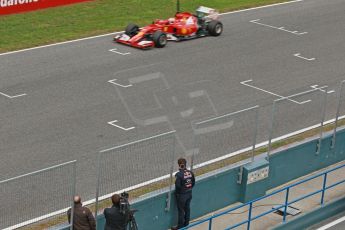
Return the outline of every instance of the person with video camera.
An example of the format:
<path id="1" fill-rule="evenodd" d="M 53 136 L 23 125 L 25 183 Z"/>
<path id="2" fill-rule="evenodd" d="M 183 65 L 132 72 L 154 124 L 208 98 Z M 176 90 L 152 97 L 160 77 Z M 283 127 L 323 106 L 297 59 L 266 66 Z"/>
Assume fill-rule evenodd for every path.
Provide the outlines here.
<path id="1" fill-rule="evenodd" d="M 178 222 L 177 229 L 187 226 L 188 226 L 190 219 L 190 205 L 192 198 L 192 190 L 195 184 L 195 178 L 193 172 L 187 169 L 186 164 L 186 159 L 182 158 L 181 157 L 178 161 L 179 170 L 175 175 L 176 178 L 175 183 L 175 192 L 178 211 Z M 172 228 L 175 229 L 177 228 Z"/>
<path id="2" fill-rule="evenodd" d="M 126 227 L 128 222 L 127 217 L 120 209 L 120 204 L 121 196 L 117 194 L 114 194 L 111 198 L 112 203 L 112 207 L 104 209 L 104 216 L 106 220 L 105 226 L 104 230 L 126 230 Z"/>

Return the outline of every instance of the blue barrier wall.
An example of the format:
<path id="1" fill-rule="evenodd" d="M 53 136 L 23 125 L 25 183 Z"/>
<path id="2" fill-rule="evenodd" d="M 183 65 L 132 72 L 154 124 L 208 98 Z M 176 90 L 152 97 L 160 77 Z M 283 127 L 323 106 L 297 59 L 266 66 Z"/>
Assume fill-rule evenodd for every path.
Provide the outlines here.
<path id="1" fill-rule="evenodd" d="M 334 149 L 330 148 L 332 139 L 331 135 L 324 137 L 321 143 L 321 149 L 318 155 L 316 153 L 317 140 L 312 140 L 284 150 L 272 155 L 270 159 L 270 182 L 269 189 L 276 187 L 294 179 L 326 167 L 335 163 L 341 161 L 345 159 L 345 130 L 342 130 L 337 133 L 336 145 Z"/>
<path id="2" fill-rule="evenodd" d="M 335 149 L 330 149 L 332 136 L 325 136 L 322 141 L 320 153 L 316 155 L 317 140 L 311 140 L 280 151 L 275 153 L 270 157 L 269 164 L 270 171 L 266 191 L 292 180 L 328 166 L 345 159 L 345 129 L 337 132 L 337 139 Z M 198 178 L 193 194 L 193 198 L 191 206 L 191 211 L 192 218 L 196 218 L 216 210 L 223 208 L 240 200 L 242 188 L 237 182 L 240 166 L 237 165 L 212 175 L 212 174 Z M 171 211 L 165 213 L 165 201 L 167 193 L 154 195 L 133 204 L 133 208 L 140 210 L 136 215 L 136 217 L 140 230 L 158 230 L 167 229 L 176 224 L 176 220 L 177 212 L 174 198 L 172 201 Z M 104 217 L 99 215 L 98 230 L 104 229 Z"/>
<path id="3" fill-rule="evenodd" d="M 193 191 L 193 200 L 191 206 L 192 211 L 191 216 L 192 218 L 196 218 L 210 212 L 215 211 L 222 207 L 226 206 L 238 201 L 240 198 L 240 186 L 237 182 L 238 171 L 238 167 L 233 168 L 212 176 L 206 177 L 196 182 L 196 185 Z M 167 193 L 164 193 L 142 200 L 133 204 L 131 208 L 140 210 L 135 215 L 140 230 L 167 229 L 177 223 L 177 209 L 175 205 L 175 200 L 174 196 L 171 204 L 171 211 L 167 212 L 164 212 Z M 104 218 L 103 216 L 99 218 L 99 225 L 97 229 L 104 229 Z"/>

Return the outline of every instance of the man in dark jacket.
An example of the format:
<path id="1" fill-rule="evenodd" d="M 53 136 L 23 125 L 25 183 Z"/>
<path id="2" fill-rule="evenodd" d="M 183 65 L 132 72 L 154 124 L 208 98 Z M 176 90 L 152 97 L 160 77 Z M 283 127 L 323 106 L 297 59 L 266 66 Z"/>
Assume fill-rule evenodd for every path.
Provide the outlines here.
<path id="1" fill-rule="evenodd" d="M 178 229 L 183 227 L 188 226 L 190 219 L 190 205 L 192 198 L 192 188 L 194 187 L 195 183 L 195 178 L 193 172 L 187 169 L 186 166 L 186 159 L 182 158 L 181 158 L 179 159 L 178 160 L 179 170 L 180 171 L 175 174 L 176 179 L 175 182 L 175 192 L 177 204 L 178 212 L 178 225 L 177 227 Z"/>
<path id="2" fill-rule="evenodd" d="M 96 230 L 96 226 L 95 219 L 91 212 L 87 207 L 83 207 L 81 201 L 81 197 L 79 196 L 75 196 L 74 199 L 74 204 L 73 223 L 73 230 Z M 67 212 L 68 220 L 70 224 L 71 221 L 71 210 L 70 208 Z"/>
<path id="3" fill-rule="evenodd" d="M 114 194 L 111 198 L 113 206 L 110 208 L 106 208 L 104 211 L 104 216 L 106 220 L 105 227 L 104 229 L 107 230 L 126 230 L 127 223 L 127 219 L 125 215 L 124 214 L 120 212 L 120 206 L 119 208 L 120 201 L 120 197 L 118 194 Z"/>

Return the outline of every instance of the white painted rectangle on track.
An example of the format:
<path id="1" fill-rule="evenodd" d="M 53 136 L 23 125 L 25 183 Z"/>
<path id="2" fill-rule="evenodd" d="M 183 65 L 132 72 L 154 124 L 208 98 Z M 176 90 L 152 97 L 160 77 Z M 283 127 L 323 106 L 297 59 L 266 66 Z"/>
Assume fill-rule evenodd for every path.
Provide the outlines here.
<path id="1" fill-rule="evenodd" d="M 123 88 L 127 88 L 133 86 L 132 84 L 124 85 L 120 84 L 116 82 L 118 80 L 116 79 L 112 79 L 114 80 L 109 80 L 108 82 L 115 85 L 119 86 Z"/>
<path id="2" fill-rule="evenodd" d="M 295 55 L 294 53 L 294 56 L 308 61 L 313 61 L 317 59 L 315 58 L 308 58 L 301 56 L 301 54 L 300 53 L 296 53 Z"/>
<path id="3" fill-rule="evenodd" d="M 125 128 L 116 124 L 114 124 L 118 122 L 118 120 L 113 120 L 115 121 L 111 121 L 107 123 L 109 124 L 125 131 L 129 131 L 130 130 L 135 129 L 135 127 L 131 127 Z"/>
<path id="4" fill-rule="evenodd" d="M 117 48 L 113 48 L 115 49 L 111 49 L 108 51 L 119 54 L 124 56 L 127 55 L 132 54 L 129 52 L 124 53 L 117 51 Z"/>

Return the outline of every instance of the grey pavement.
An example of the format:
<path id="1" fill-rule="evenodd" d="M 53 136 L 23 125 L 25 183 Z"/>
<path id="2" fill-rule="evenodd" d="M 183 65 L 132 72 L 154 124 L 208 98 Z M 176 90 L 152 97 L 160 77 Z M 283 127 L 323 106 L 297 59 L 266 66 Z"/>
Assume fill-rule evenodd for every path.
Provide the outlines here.
<path id="1" fill-rule="evenodd" d="M 334 118 L 336 109 L 336 95 L 340 83 L 345 77 L 344 14 L 344 0 L 305 0 L 300 2 L 223 15 L 224 33 L 219 37 L 210 37 L 177 43 L 171 42 L 165 48 L 143 51 L 113 43 L 111 36 L 97 38 L 0 56 L 0 105 L 1 111 L 0 130 L 0 180 L 9 178 L 71 160 L 77 160 L 77 191 L 86 199 L 92 199 L 95 194 L 97 154 L 101 150 L 176 129 L 179 145 L 176 156 L 187 155 L 195 142 L 190 122 L 242 110 L 256 105 L 260 105 L 257 142 L 267 141 L 272 100 L 310 90 L 316 85 L 321 87 L 326 85 L 336 93 L 327 94 L 327 109 L 326 120 Z M 279 122 L 274 130 L 273 138 L 319 123 L 321 110 L 319 101 L 323 94 L 318 91 L 293 98 L 298 102 L 313 99 L 310 103 L 301 105 L 290 101 L 280 104 L 277 115 Z M 251 145 L 253 140 L 247 137 L 253 133 L 252 116 L 247 115 L 232 120 L 235 128 L 226 131 L 229 138 L 244 137 L 235 143 L 223 143 L 223 147 L 218 150 L 219 145 L 209 146 L 216 155 L 200 155 L 195 161 L 199 163 Z M 160 157 L 155 154 L 149 157 L 138 154 L 135 158 L 128 159 L 128 165 L 138 169 L 143 161 L 147 163 Z M 124 182 L 142 175 L 134 173 L 121 178 Z M 159 162 L 169 166 L 172 159 L 164 158 Z M 128 56 L 108 51 L 114 48 Z M 107 123 L 115 120 L 120 128 Z M 27 94 L 19 97 L 7 97 L 3 94 L 11 96 Z M 345 115 L 345 105 L 339 113 Z"/>

